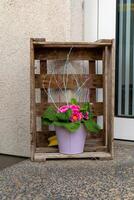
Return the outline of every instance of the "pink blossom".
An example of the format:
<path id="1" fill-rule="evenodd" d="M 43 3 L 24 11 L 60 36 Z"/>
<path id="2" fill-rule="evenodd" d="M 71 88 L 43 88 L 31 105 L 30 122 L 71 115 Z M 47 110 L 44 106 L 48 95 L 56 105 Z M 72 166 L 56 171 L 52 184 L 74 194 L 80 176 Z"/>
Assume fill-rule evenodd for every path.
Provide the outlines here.
<path id="1" fill-rule="evenodd" d="M 65 106 L 61 106 L 58 110 L 59 112 L 63 113 L 67 111 L 69 109 L 70 109 L 72 110 L 72 114 L 70 118 L 70 121 L 75 122 L 76 121 L 80 121 L 83 117 L 83 115 L 80 111 L 80 106 L 78 105 L 63 105 Z"/>
<path id="2" fill-rule="evenodd" d="M 80 112 L 74 112 L 70 118 L 70 119 L 72 122 L 79 121 L 83 118 L 83 114 Z"/>
<path id="3" fill-rule="evenodd" d="M 80 106 L 76 105 L 64 105 L 60 107 L 58 111 L 61 112 L 66 112 L 69 108 L 73 111 L 71 112 L 79 111 L 80 110 Z"/>
<path id="4" fill-rule="evenodd" d="M 70 108 L 69 105 L 64 105 L 62 106 L 57 110 L 62 113 L 65 112 Z"/>
<path id="5" fill-rule="evenodd" d="M 80 106 L 76 105 L 70 105 L 70 107 L 72 110 L 73 111 L 79 111 L 80 110 Z"/>

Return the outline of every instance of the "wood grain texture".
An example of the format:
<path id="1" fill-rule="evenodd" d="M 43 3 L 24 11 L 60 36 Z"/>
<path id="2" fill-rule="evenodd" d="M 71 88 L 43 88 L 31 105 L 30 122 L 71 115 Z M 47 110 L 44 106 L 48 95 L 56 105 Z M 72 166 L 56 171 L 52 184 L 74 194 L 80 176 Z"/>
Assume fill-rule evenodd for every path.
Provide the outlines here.
<path id="1" fill-rule="evenodd" d="M 112 40 L 105 39 L 101 40 L 97 40 L 96 42 L 59 42 L 43 41 L 46 39 L 42 38 L 44 39 L 41 38 L 37 39 L 39 38 L 34 38 L 33 41 L 33 45 L 36 47 L 43 47 L 47 48 L 47 47 L 51 48 L 55 47 L 60 48 L 64 48 L 62 47 L 66 48 L 70 47 L 79 48 L 99 48 L 97 47 L 101 48 L 102 46 L 102 48 L 106 46 L 111 46 L 112 44 Z"/>
<path id="2" fill-rule="evenodd" d="M 36 148 L 36 153 L 58 153 L 59 149 L 58 151 L 58 147 L 38 147 L 40 148 Z M 101 146 L 97 145 L 99 146 L 93 146 L 89 147 L 85 146 L 84 151 L 84 152 L 88 151 L 86 152 L 95 152 L 100 151 L 104 151 L 108 148 L 105 146 Z"/>
<path id="3" fill-rule="evenodd" d="M 107 141 L 108 143 L 107 138 L 108 133 L 107 126 L 108 122 L 107 119 L 108 109 L 107 111 L 108 107 L 108 76 L 107 78 L 108 74 L 108 66 L 109 68 L 108 63 L 109 58 L 108 55 L 108 47 L 106 46 L 103 52 L 103 105 L 104 103 L 103 110 L 103 126 L 105 134 L 104 139 L 104 145 L 107 145 Z"/>
<path id="4" fill-rule="evenodd" d="M 70 50 L 71 46 L 67 48 L 67 47 L 62 48 L 55 47 L 53 44 L 53 47 L 46 47 L 45 45 L 41 47 L 35 47 L 35 59 L 40 60 L 66 60 L 68 54 Z M 89 48 L 85 48 L 81 49 L 81 47 L 79 48 L 73 48 L 70 55 L 69 59 L 72 60 L 101 60 L 102 58 L 102 48 L 92 48 L 94 49 Z"/>
<path id="5" fill-rule="evenodd" d="M 45 131 L 45 134 L 39 134 L 38 132 L 36 139 L 37 139 L 36 142 L 37 148 L 40 144 L 41 146 L 44 142 L 45 147 L 47 145 L 48 147 L 48 134 L 47 134 L 49 129 L 48 125 L 47 127 L 42 124 L 44 123 L 41 123 L 41 127 L 42 131 Z M 40 64 L 40 75 L 41 77 L 46 75 L 47 73 L 47 61 L 43 60 L 43 62 L 41 59 Z M 44 104 L 48 102 L 48 97 L 46 93 L 44 93 L 44 92 L 41 88 L 41 104 Z M 35 79 L 35 88 L 36 86 L 36 77 Z"/>
<path id="6" fill-rule="evenodd" d="M 100 77 L 101 76 L 102 79 L 104 77 L 102 75 L 94 75 L 96 74 L 95 65 L 95 61 L 89 61 L 89 77 L 91 73 L 92 74 L 95 74 L 93 75 L 98 77 L 99 76 Z M 92 89 L 94 88 L 90 89 L 90 102 L 94 103 L 95 101 L 96 103 L 96 89 Z M 102 82 L 103 85 L 103 80 L 101 80 Z M 103 86 L 102 84 L 101 89 Z M 98 86 L 97 88 L 99 88 Z"/>
<path id="7" fill-rule="evenodd" d="M 80 154 L 68 155 L 57 153 L 35 153 L 34 160 L 39 162 L 46 161 L 48 159 L 75 159 L 73 158 L 77 159 L 75 158 L 79 159 L 83 158 L 92 159 L 109 160 L 112 159 L 111 154 L 106 152 L 101 151 L 99 152 L 85 152 Z"/>
<path id="8" fill-rule="evenodd" d="M 30 125 L 31 141 L 31 160 L 35 159 L 34 158 L 34 154 L 36 149 L 36 116 L 35 99 L 35 83 L 34 72 L 35 74 L 34 69 L 34 53 L 33 40 L 31 37 L 30 42 Z"/>
<path id="9" fill-rule="evenodd" d="M 90 91 L 89 96 L 89 100 L 91 103 L 95 103 L 96 101 L 96 88 L 90 88 L 89 93 Z M 96 68 L 95 61 L 89 61 L 89 77 L 90 75 L 91 74 L 95 74 L 93 75 L 97 76 L 99 75 L 95 75 L 96 73 Z M 97 123 L 97 118 L 98 117 L 94 116 L 94 119 Z M 103 84 L 103 79 L 102 81 Z M 103 76 L 101 77 L 103 78 Z"/>
<path id="10" fill-rule="evenodd" d="M 57 89 L 58 86 L 60 86 L 60 88 L 64 88 L 63 77 L 63 75 L 59 74 L 52 74 L 54 75 L 48 74 L 47 75 L 41 74 L 36 74 L 35 77 L 35 87 L 38 88 L 52 88 Z M 85 85 L 84 83 L 83 88 L 102 88 L 103 86 L 103 76 L 101 75 L 90 74 L 90 75 L 75 74 L 75 76 L 80 85 L 82 85 L 85 81 Z M 67 89 L 77 89 L 77 84 L 72 74 L 69 74 L 68 77 Z M 66 75 L 64 75 L 66 81 Z"/>
<path id="11" fill-rule="evenodd" d="M 112 40 L 112 46 L 110 47 L 108 47 L 108 58 L 109 56 L 108 65 L 108 71 L 107 75 L 108 77 L 108 85 L 107 83 L 108 91 L 108 105 L 107 112 L 108 112 L 107 116 L 107 120 L 108 126 L 107 124 L 108 134 L 108 151 L 111 153 L 112 157 L 114 153 L 113 152 L 113 144 L 114 128 L 114 111 L 115 97 L 114 99 L 115 95 L 115 42 L 116 41 Z"/>
<path id="12" fill-rule="evenodd" d="M 104 131 L 102 129 L 99 134 L 88 134 L 86 139 L 85 148 L 84 150 L 87 151 L 91 151 L 92 148 L 92 150 L 94 149 L 95 151 L 96 147 L 101 146 L 103 146 Z M 42 131 L 37 131 L 36 136 L 37 134 L 37 148 L 43 147 L 47 148 L 47 150 L 49 149 L 47 139 L 46 141 L 46 136 L 50 136 L 48 137 L 56 135 L 56 132 L 55 131 L 51 131 L 47 129 L 47 126 L 44 127 L 46 127 L 46 131 L 45 129 Z M 53 152 L 57 152 L 57 150 L 55 147 L 53 150 Z M 54 151 L 55 149 L 56 151 Z"/>
<path id="13" fill-rule="evenodd" d="M 104 117 L 103 115 L 104 121 L 104 126 L 105 138 L 104 136 L 105 141 L 105 145 L 108 146 L 108 152 L 110 152 L 113 157 L 113 141 L 114 123 L 114 99 L 115 81 L 115 49 L 114 44 L 115 46 L 114 39 L 112 42 L 112 46 L 106 46 L 104 51 L 103 54 L 103 70 L 104 68 L 103 77 L 104 77 L 103 84 L 104 84 L 103 88 L 104 94 L 103 93 L 104 105 Z"/>

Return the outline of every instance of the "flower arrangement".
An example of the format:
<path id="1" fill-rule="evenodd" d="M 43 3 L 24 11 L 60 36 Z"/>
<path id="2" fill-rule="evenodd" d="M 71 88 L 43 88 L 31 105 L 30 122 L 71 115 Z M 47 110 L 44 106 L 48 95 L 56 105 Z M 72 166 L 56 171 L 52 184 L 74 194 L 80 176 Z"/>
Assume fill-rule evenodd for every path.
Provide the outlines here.
<path id="1" fill-rule="evenodd" d="M 99 133 L 100 129 L 99 125 L 94 121 L 92 112 L 91 111 L 91 107 L 89 103 L 87 102 L 86 102 L 81 105 L 80 106 L 75 98 L 72 98 L 70 103 L 68 105 L 64 105 L 58 108 L 57 110 L 53 107 L 48 107 L 43 114 L 42 118 L 42 122 L 46 125 L 52 125 L 65 128 L 71 133 L 75 132 L 80 126 L 81 124 L 81 122 L 90 133 Z"/>
<path id="2" fill-rule="evenodd" d="M 63 73 L 61 74 L 62 78 L 62 82 L 60 85 L 60 80 L 56 79 L 55 72 L 55 66 L 52 68 L 51 77 L 49 81 L 49 85 L 48 90 L 46 90 L 45 85 L 42 85 L 45 93 L 49 98 L 54 106 L 49 106 L 44 112 L 42 116 L 42 121 L 44 125 L 52 125 L 54 126 L 56 131 L 56 135 L 49 138 L 48 137 L 49 145 L 47 146 L 53 146 L 58 145 L 60 154 L 61 153 L 68 154 L 72 154 L 81 153 L 83 152 L 87 133 L 94 133 L 96 134 L 100 132 L 100 128 L 99 126 L 94 119 L 90 103 L 88 103 L 89 99 L 89 89 L 87 86 L 86 91 L 86 95 L 84 95 L 80 92 L 83 92 L 83 88 L 88 80 L 89 80 L 89 75 L 87 79 L 82 82 L 77 79 L 77 75 L 74 68 L 73 67 L 69 60 L 69 56 L 72 50 L 72 48 L 71 48 L 67 56 L 67 58 L 63 67 Z M 52 79 L 54 80 L 57 85 L 57 90 L 61 93 L 64 98 L 66 103 L 62 106 L 58 107 L 52 95 L 51 87 Z M 76 97 L 71 99 L 69 93 L 68 94 L 69 73 L 71 73 L 73 78 L 74 78 L 74 86 L 73 97 Z M 61 103 L 59 97 L 59 104 Z"/>

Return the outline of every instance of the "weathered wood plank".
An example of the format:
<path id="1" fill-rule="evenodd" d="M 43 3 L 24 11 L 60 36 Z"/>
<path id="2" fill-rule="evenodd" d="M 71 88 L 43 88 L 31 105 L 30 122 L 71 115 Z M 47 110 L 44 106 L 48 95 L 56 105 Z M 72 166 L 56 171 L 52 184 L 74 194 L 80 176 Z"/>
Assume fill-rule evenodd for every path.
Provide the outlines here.
<path id="1" fill-rule="evenodd" d="M 92 104 L 91 103 L 91 108 L 94 115 L 97 116 L 103 115 L 103 102 L 97 102 Z M 43 113 L 45 109 L 49 106 L 53 106 L 53 103 L 43 103 L 45 104 L 36 103 L 36 115 L 38 116 L 42 116 Z M 62 105 L 66 105 L 66 103 L 56 103 L 56 104 L 59 108 L 59 104 L 61 106 Z"/>
<path id="2" fill-rule="evenodd" d="M 36 153 L 58 153 L 59 152 L 58 147 L 38 147 L 40 148 L 36 148 Z M 86 152 L 91 152 L 92 151 L 93 152 L 100 151 L 104 151 L 108 148 L 105 146 L 96 146 L 86 147 L 85 145 L 84 152 L 88 151 Z"/>
<path id="3" fill-rule="evenodd" d="M 51 48 L 45 47 L 45 45 L 44 44 L 44 48 L 39 47 L 35 47 L 35 59 L 40 60 L 66 60 L 67 58 L 67 56 L 70 50 L 70 48 L 61 48 L 55 47 Z M 102 60 L 102 49 L 100 48 L 91 48 L 93 49 L 87 48 L 82 48 L 84 49 L 78 48 L 74 48 L 71 53 L 69 57 L 69 60 Z"/>
<path id="4" fill-rule="evenodd" d="M 30 126 L 31 142 L 31 160 L 35 159 L 34 158 L 34 155 L 36 147 L 36 117 L 35 100 L 35 86 L 34 69 L 34 52 L 33 41 L 34 40 L 30 39 Z"/>
<path id="5" fill-rule="evenodd" d="M 95 88 L 90 88 L 89 93 L 89 100 L 91 103 L 95 103 L 96 101 L 96 88 L 94 89 Z M 95 61 L 89 61 L 89 75 L 92 74 L 96 75 L 94 74 L 96 74 L 96 70 Z M 97 118 L 95 115 L 94 119 L 97 123 Z"/>
<path id="6" fill-rule="evenodd" d="M 102 79 L 104 77 L 102 75 L 95 75 L 95 65 L 95 61 L 89 61 L 89 77 L 90 75 L 90 74 L 94 74 L 94 76 L 98 77 L 101 76 Z M 94 103 L 95 101 L 96 103 L 96 89 L 92 89 L 94 88 L 90 89 L 90 102 Z M 103 80 L 101 80 L 101 81 L 103 85 Z M 101 88 L 102 88 L 102 87 L 101 86 Z"/>
<path id="7" fill-rule="evenodd" d="M 42 146 L 44 142 L 46 146 L 47 144 L 48 146 L 48 134 L 47 134 L 49 129 L 48 125 L 47 127 L 42 124 L 44 123 L 41 123 L 41 127 L 42 131 L 46 131 L 46 134 L 39 134 L 38 132 L 36 139 L 37 137 L 36 143 L 37 141 L 37 146 L 41 145 Z M 42 61 L 41 59 L 40 64 L 40 76 L 45 76 L 47 73 L 47 61 L 45 60 Z M 44 93 L 41 89 L 41 104 L 46 104 L 44 103 L 48 102 L 48 97 L 46 93 Z M 36 82 L 35 80 L 35 84 L 36 86 Z"/>
<path id="8" fill-rule="evenodd" d="M 63 75 L 59 74 L 52 74 L 54 75 L 48 74 L 47 75 L 41 74 L 42 75 L 36 74 L 35 77 L 35 87 L 38 88 L 52 88 L 57 89 L 59 85 L 60 88 L 64 88 L 63 77 Z M 103 86 L 103 76 L 101 75 L 90 74 L 90 75 L 75 74 L 75 76 L 80 85 L 85 82 L 85 85 L 84 83 L 83 88 L 102 88 Z M 67 89 L 77 89 L 77 84 L 72 74 L 69 74 L 68 77 Z M 64 75 L 66 81 L 67 76 L 68 75 Z"/>
<path id="9" fill-rule="evenodd" d="M 70 159 L 75 158 L 79 159 L 84 158 L 91 159 L 95 158 L 93 159 L 97 158 L 95 159 L 103 159 L 107 160 L 112 159 L 111 154 L 107 152 L 86 152 L 79 154 L 75 154 L 69 155 L 57 153 L 35 153 L 34 160 L 37 161 L 41 162 L 46 160 L 47 159 L 68 159 L 66 158 Z"/>
<path id="10" fill-rule="evenodd" d="M 107 89 L 108 87 L 107 96 L 108 103 L 107 112 L 107 125 L 108 137 L 107 135 L 108 143 L 108 150 L 111 154 L 113 157 L 113 143 L 114 127 L 114 107 L 115 101 L 114 103 L 115 91 L 115 81 L 114 83 L 115 77 L 115 42 L 113 39 L 112 44 L 112 46 L 110 47 L 108 47 L 108 57 L 109 57 L 107 65 Z"/>
<path id="11" fill-rule="evenodd" d="M 107 118 L 108 110 L 107 112 L 108 104 L 108 84 L 107 86 L 108 82 L 108 70 L 107 72 L 108 68 L 108 62 L 109 58 L 108 53 L 108 47 L 106 46 L 103 52 L 103 106 L 104 104 L 103 111 L 103 126 L 105 134 L 104 137 L 104 145 L 107 145 L 107 138 L 108 132 L 107 127 L 108 121 L 107 123 Z"/>
<path id="12" fill-rule="evenodd" d="M 111 46 L 112 44 L 112 40 L 102 39 L 104 40 L 99 40 L 95 42 L 52 42 L 48 41 L 44 42 L 44 39 L 40 38 L 42 39 L 35 38 L 34 40 L 33 38 L 33 43 L 35 47 L 42 47 L 47 48 L 45 47 L 49 48 L 47 47 L 52 48 L 56 47 L 59 48 L 72 48 L 70 47 L 79 48 L 96 48 L 100 47 Z"/>
<path id="13" fill-rule="evenodd" d="M 36 136 L 36 144 L 37 148 L 40 147 L 48 147 L 48 132 L 47 127 L 45 127 L 46 129 L 47 130 L 43 129 L 45 130 L 39 131 L 37 131 Z"/>
<path id="14" fill-rule="evenodd" d="M 94 147 L 103 146 L 104 141 L 103 143 L 104 138 L 103 140 L 104 131 L 102 129 L 99 134 L 88 134 L 86 140 L 85 145 L 86 151 L 90 150 L 90 147 Z M 48 137 L 55 135 L 56 135 L 55 131 L 51 131 L 47 129 L 47 126 L 45 126 L 46 130 L 45 129 L 42 131 L 37 131 L 36 135 L 37 137 L 37 147 L 48 147 Z"/>

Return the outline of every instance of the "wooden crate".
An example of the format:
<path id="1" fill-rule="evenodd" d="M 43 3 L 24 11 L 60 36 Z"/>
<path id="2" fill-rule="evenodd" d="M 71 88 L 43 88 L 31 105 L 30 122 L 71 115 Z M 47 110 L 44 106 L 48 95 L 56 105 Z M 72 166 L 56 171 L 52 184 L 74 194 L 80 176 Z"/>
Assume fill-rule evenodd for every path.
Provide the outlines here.
<path id="1" fill-rule="evenodd" d="M 36 161 L 43 161 L 47 159 L 68 158 L 92 158 L 107 159 L 111 159 L 113 155 L 113 130 L 114 108 L 114 40 L 103 40 L 97 41 L 93 43 L 81 42 L 48 42 L 44 39 L 31 39 L 30 44 L 31 42 L 30 56 L 31 54 L 31 160 Z M 54 134 L 54 131 L 50 131 L 46 126 L 41 125 L 41 131 L 37 131 L 36 124 L 37 117 L 41 117 L 42 114 L 45 108 L 49 105 L 47 95 L 45 95 L 43 91 L 43 87 L 48 88 L 48 82 L 52 74 L 47 75 L 47 78 L 44 78 L 47 71 L 47 64 L 48 60 L 66 60 L 70 48 L 74 48 L 73 49 L 70 55 L 70 60 L 87 60 L 89 64 L 89 81 L 87 81 L 86 86 L 90 92 L 89 98 L 92 103 L 92 108 L 97 120 L 97 116 L 103 116 L 103 128 L 99 136 L 89 135 L 87 138 L 84 153 L 75 155 L 67 155 L 59 154 L 57 147 L 48 147 L 48 137 Z M 96 88 L 103 88 L 103 102 L 97 102 L 96 93 Z M 96 64 L 100 59 L 102 62 L 102 74 L 96 74 Z M 35 89 L 37 88 L 40 90 L 41 98 L 40 102 L 36 104 L 36 100 Z M 35 75 L 35 62 L 37 59 L 40 64 L 40 73 Z M 69 83 L 68 88 L 72 89 L 74 88 L 72 75 L 69 75 Z M 51 84 L 51 88 L 56 89 L 55 79 L 52 79 Z M 83 80 L 83 76 L 78 74 L 79 80 Z M 62 75 L 58 74 L 58 80 L 61 80 L 61 76 Z"/>

